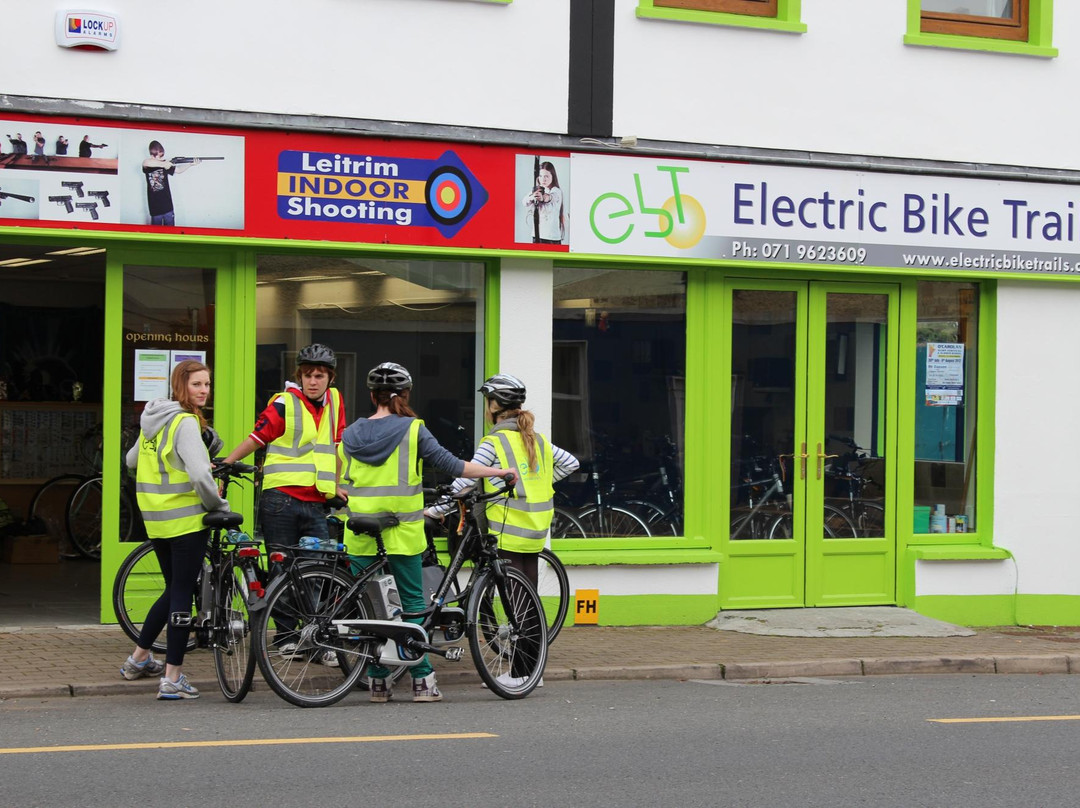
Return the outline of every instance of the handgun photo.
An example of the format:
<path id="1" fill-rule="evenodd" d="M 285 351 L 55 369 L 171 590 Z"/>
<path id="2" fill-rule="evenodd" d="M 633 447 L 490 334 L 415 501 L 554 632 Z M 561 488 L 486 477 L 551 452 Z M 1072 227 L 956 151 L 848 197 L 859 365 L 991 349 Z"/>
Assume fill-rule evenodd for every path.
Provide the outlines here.
<path id="1" fill-rule="evenodd" d="M 97 191 L 89 191 L 87 192 L 89 196 L 97 198 L 104 207 L 110 207 L 111 205 L 109 198 L 109 190 L 99 190 Z"/>
<path id="2" fill-rule="evenodd" d="M 100 219 L 97 210 L 98 205 L 97 202 L 85 202 L 83 203 L 75 203 L 77 208 L 88 210 L 92 219 L 96 220 Z"/>
<path id="3" fill-rule="evenodd" d="M 58 204 L 63 205 L 68 213 L 72 213 L 74 209 L 72 203 L 72 195 L 57 195 L 55 196 L 49 196 L 49 201 L 54 202 Z"/>
<path id="4" fill-rule="evenodd" d="M 75 191 L 77 196 L 81 199 L 84 195 L 83 188 L 84 183 L 80 181 L 64 181 L 60 183 L 64 188 Z"/>

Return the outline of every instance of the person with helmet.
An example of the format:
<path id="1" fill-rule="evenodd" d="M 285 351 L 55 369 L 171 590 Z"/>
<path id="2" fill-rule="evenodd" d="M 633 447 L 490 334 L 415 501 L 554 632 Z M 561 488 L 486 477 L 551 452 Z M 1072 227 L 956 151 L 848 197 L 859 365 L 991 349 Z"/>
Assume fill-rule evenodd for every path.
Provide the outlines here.
<path id="1" fill-rule="evenodd" d="M 189 683 L 182 670 L 190 627 L 172 622 L 169 615 L 190 612 L 197 579 L 202 567 L 210 531 L 203 524 L 203 516 L 209 511 L 229 511 L 229 504 L 219 495 L 217 484 L 213 478 L 207 442 L 217 435 L 207 425 L 202 412 L 211 391 L 210 372 L 206 365 L 192 359 L 177 363 L 171 377 L 172 397 L 150 400 L 140 416 L 141 434 L 126 456 L 127 466 L 136 470 L 137 502 L 165 580 L 165 590 L 148 611 L 134 651 L 121 666 L 121 675 L 128 681 L 162 673 L 157 698 L 165 700 L 198 699 L 199 691 Z M 166 628 L 166 663 L 155 660 L 150 650 L 162 628 Z"/>
<path id="2" fill-rule="evenodd" d="M 331 385 L 335 378 L 337 360 L 333 350 L 316 342 L 303 348 L 297 353 L 295 382 L 287 382 L 283 391 L 274 395 L 255 423 L 254 430 L 224 459 L 227 464 L 241 460 L 260 448 L 266 449 L 258 514 L 265 545 L 295 546 L 303 535 L 328 540 L 327 499 L 346 495 L 339 486 L 340 464 L 337 450 L 345 425 L 345 411 L 341 393 Z M 283 617 L 277 621 L 277 650 L 286 656 L 297 652 L 288 621 Z M 330 666 L 338 666 L 337 655 L 331 649 L 315 660 Z"/>
<path id="3" fill-rule="evenodd" d="M 396 515 L 400 524 L 384 531 L 382 535 L 404 612 L 421 612 L 426 607 L 422 579 L 422 555 L 428 543 L 424 531 L 422 477 L 424 461 L 453 477 L 472 478 L 500 476 L 512 485 L 516 475 L 510 467 L 498 468 L 461 460 L 440 445 L 409 405 L 413 379 L 404 366 L 386 361 L 368 372 L 367 383 L 375 413 L 366 418 L 360 418 L 345 429 L 341 445 L 343 478 L 351 514 Z M 433 670 L 426 656 L 411 669 L 413 702 L 436 702 L 442 699 Z M 390 670 L 374 662 L 368 668 L 371 702 L 384 703 L 392 699 Z M 370 537 L 347 534 L 346 546 L 358 570 L 368 566 L 376 559 L 375 541 Z"/>
<path id="4" fill-rule="evenodd" d="M 497 534 L 500 555 L 525 574 L 536 587 L 538 583 L 538 554 L 545 545 L 553 515 L 553 484 L 577 470 L 580 462 L 568 452 L 554 445 L 534 428 L 534 415 L 523 407 L 526 399 L 526 387 L 520 379 L 508 373 L 499 373 L 487 379 L 478 390 L 485 398 L 485 420 L 493 428 L 480 442 L 471 462 L 498 468 L 513 468 L 519 471 L 515 499 L 489 503 L 487 513 L 491 532 Z M 445 505 L 428 508 L 427 515 L 441 519 L 450 508 Z M 455 493 L 470 485 L 466 479 L 456 479 L 453 485 Z M 495 491 L 489 481 L 485 481 L 485 489 Z"/>

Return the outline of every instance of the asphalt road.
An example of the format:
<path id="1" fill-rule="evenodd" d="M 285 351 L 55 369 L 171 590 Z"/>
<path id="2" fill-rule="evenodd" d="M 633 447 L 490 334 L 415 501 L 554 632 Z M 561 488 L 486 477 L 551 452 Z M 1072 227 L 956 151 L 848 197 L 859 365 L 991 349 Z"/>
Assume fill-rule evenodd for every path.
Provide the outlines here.
<path id="1" fill-rule="evenodd" d="M 0 701 L 0 803 L 7 808 L 51 806 L 366 806 L 749 806 L 767 808 L 827 806 L 1074 806 L 1079 792 L 1080 705 L 1075 676 L 942 675 L 761 684 L 694 681 L 552 682 L 523 701 L 506 702 L 475 686 L 452 687 L 444 703 L 369 705 L 359 693 L 337 706 L 310 711 L 288 706 L 264 687 L 241 705 L 229 705 L 213 692 L 194 702 L 164 703 L 142 696 Z"/>

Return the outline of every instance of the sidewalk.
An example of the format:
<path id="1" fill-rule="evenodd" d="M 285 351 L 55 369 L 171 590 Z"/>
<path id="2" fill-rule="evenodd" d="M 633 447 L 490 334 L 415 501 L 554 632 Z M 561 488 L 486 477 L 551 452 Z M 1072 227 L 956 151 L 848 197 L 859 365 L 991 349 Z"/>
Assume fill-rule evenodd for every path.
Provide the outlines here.
<path id="1" fill-rule="evenodd" d="M 1048 674 L 1080 673 L 1080 627 L 1004 627 L 978 630 L 968 637 L 790 637 L 747 634 L 704 627 L 575 627 L 565 628 L 551 648 L 545 675 L 545 681 L 601 679 L 710 679 L 747 680 L 771 678 L 949 673 L 1015 673 Z M 133 645 L 118 627 L 93 627 L 0 629 L 0 699 L 137 693 L 156 689 L 157 681 L 124 682 L 117 671 Z M 455 688 L 480 681 L 468 655 L 456 664 L 435 658 L 440 684 L 452 699 Z M 217 693 L 212 654 L 199 649 L 188 656 L 184 667 L 193 683 L 210 693 Z"/>

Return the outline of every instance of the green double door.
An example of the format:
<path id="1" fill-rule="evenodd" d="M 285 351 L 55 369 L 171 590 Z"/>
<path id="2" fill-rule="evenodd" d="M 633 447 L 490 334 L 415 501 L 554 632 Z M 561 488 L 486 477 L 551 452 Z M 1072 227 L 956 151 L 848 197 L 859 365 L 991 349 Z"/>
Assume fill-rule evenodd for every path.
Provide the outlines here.
<path id="1" fill-rule="evenodd" d="M 723 285 L 723 354 L 717 364 L 725 380 L 730 379 L 729 497 L 722 521 L 721 607 L 725 609 L 892 604 L 896 599 L 895 520 L 894 516 L 897 346 L 899 291 L 896 285 L 869 283 L 729 281 Z"/>

